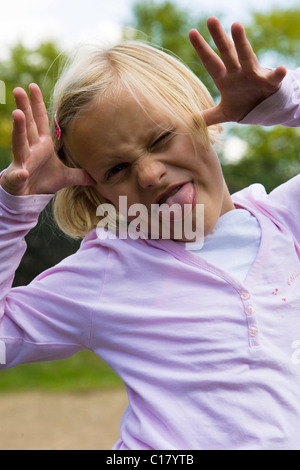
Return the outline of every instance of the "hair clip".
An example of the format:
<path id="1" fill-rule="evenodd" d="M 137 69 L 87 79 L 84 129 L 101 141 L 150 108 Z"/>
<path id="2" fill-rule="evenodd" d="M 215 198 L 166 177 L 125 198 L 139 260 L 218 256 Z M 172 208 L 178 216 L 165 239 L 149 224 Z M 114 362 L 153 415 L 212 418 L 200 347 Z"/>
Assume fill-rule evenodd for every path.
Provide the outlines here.
<path id="1" fill-rule="evenodd" d="M 61 129 L 58 122 L 57 118 L 57 114 L 56 111 L 54 115 L 55 129 L 55 133 L 58 141 L 60 140 L 61 136 Z"/>

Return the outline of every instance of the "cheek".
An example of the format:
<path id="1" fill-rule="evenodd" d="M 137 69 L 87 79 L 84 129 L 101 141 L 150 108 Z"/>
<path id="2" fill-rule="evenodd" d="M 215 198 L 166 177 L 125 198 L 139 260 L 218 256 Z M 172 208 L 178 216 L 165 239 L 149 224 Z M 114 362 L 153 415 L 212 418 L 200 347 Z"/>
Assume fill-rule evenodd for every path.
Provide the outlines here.
<path id="1" fill-rule="evenodd" d="M 187 163 L 192 164 L 196 162 L 197 160 L 197 154 L 199 153 L 197 149 L 193 144 L 191 140 L 185 137 L 186 138 L 178 138 L 176 142 L 176 145 L 171 150 L 171 154 L 173 158 L 177 160 L 177 162 L 183 165 Z"/>
<path id="2" fill-rule="evenodd" d="M 198 159 L 197 159 L 201 173 L 202 171 L 204 176 L 206 180 L 208 185 L 213 185 L 218 186 L 223 183 L 223 174 L 221 165 L 218 156 L 212 147 L 209 151 L 203 151 L 202 154 L 198 154 Z"/>
<path id="3" fill-rule="evenodd" d="M 136 198 L 134 196 L 131 189 L 127 187 L 115 188 L 110 186 L 105 188 L 105 185 L 97 185 L 96 189 L 101 198 L 101 201 L 104 203 L 111 204 L 119 211 L 124 215 L 128 216 L 127 212 L 129 207 L 133 204 L 137 202 Z"/>
<path id="4" fill-rule="evenodd" d="M 198 171 L 202 174 L 208 175 L 211 172 L 215 172 L 220 173 L 221 169 L 219 159 L 212 145 L 207 148 L 203 146 L 203 144 L 196 139 L 188 138 L 183 136 L 181 139 L 178 139 L 178 146 L 176 152 L 177 158 L 181 159 L 181 163 L 191 167 L 191 169 Z"/>
<path id="5" fill-rule="evenodd" d="M 106 185 L 97 184 L 96 188 L 95 188 L 104 204 L 105 203 L 108 203 L 113 204 L 116 208 L 116 204 L 118 201 L 118 195 L 114 192 L 116 191 L 109 190 L 104 186 Z"/>

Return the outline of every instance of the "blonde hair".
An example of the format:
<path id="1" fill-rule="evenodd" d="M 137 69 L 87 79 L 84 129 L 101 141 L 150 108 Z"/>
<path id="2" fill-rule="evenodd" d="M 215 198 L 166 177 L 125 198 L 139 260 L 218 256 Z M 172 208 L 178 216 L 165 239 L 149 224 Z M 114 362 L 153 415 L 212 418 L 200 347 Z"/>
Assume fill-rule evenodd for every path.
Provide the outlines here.
<path id="1" fill-rule="evenodd" d="M 222 126 L 217 125 L 207 128 L 201 114 L 202 111 L 214 106 L 212 98 L 204 85 L 179 59 L 165 52 L 146 43 L 135 41 L 128 41 L 106 49 L 94 47 L 87 51 L 81 51 L 70 59 L 61 77 L 55 86 L 52 103 L 52 114 L 55 112 L 62 132 L 60 140 L 55 139 L 54 128 L 52 130 L 55 146 L 59 156 L 66 165 L 72 167 L 76 166 L 66 151 L 64 144 L 64 132 L 72 120 L 98 100 L 106 96 L 115 97 L 125 88 L 146 111 L 145 100 L 155 104 L 158 109 L 174 120 L 181 123 L 192 136 L 200 134 L 205 145 L 217 142 Z M 67 234 L 72 237 L 83 237 L 98 224 L 100 218 L 96 216 L 96 210 L 101 201 L 101 197 L 93 187 L 82 187 L 77 186 L 63 189 L 57 193 L 54 203 L 54 217 L 59 227 Z M 139 98 L 143 96 L 143 103 Z"/>

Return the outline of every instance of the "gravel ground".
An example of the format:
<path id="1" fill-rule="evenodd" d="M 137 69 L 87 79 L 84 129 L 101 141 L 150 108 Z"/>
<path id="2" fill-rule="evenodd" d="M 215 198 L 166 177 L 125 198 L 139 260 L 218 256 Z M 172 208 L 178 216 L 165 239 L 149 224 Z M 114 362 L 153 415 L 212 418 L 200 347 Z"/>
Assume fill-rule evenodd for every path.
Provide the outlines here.
<path id="1" fill-rule="evenodd" d="M 1 427 L 0 450 L 109 450 L 119 438 L 120 419 L 128 403 L 126 394 L 123 389 L 114 389 L 87 393 L 61 393 L 35 392 L 0 394 L 0 417 Z"/>

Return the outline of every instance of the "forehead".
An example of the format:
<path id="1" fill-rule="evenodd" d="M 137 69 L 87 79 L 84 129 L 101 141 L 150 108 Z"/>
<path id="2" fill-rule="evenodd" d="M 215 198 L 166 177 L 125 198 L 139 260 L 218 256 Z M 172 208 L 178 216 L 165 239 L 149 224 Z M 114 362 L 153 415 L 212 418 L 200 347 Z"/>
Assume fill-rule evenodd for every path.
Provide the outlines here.
<path id="1" fill-rule="evenodd" d="M 115 153 L 121 147 L 132 144 L 139 145 L 145 144 L 150 137 L 156 132 L 169 127 L 172 123 L 170 118 L 157 107 L 142 97 L 135 98 L 129 92 L 123 91 L 116 97 L 112 96 L 100 99 L 95 99 L 89 110 L 82 111 L 74 120 L 67 131 L 66 136 L 67 143 L 70 147 L 73 154 L 83 153 L 82 152 L 91 154 L 95 152 L 103 151 L 111 153 Z"/>
<path id="2" fill-rule="evenodd" d="M 169 126 L 171 122 L 170 118 L 157 107 L 144 98 L 139 99 L 139 101 L 128 92 L 123 92 L 117 98 L 111 97 L 99 100 L 95 100 L 90 109 L 81 113 L 75 120 L 73 128 L 78 136 L 88 136 L 93 137 L 99 135 L 103 141 L 109 140 L 117 137 L 121 139 L 127 140 L 132 136 L 146 136 L 151 129 L 158 127 L 164 127 Z"/>

